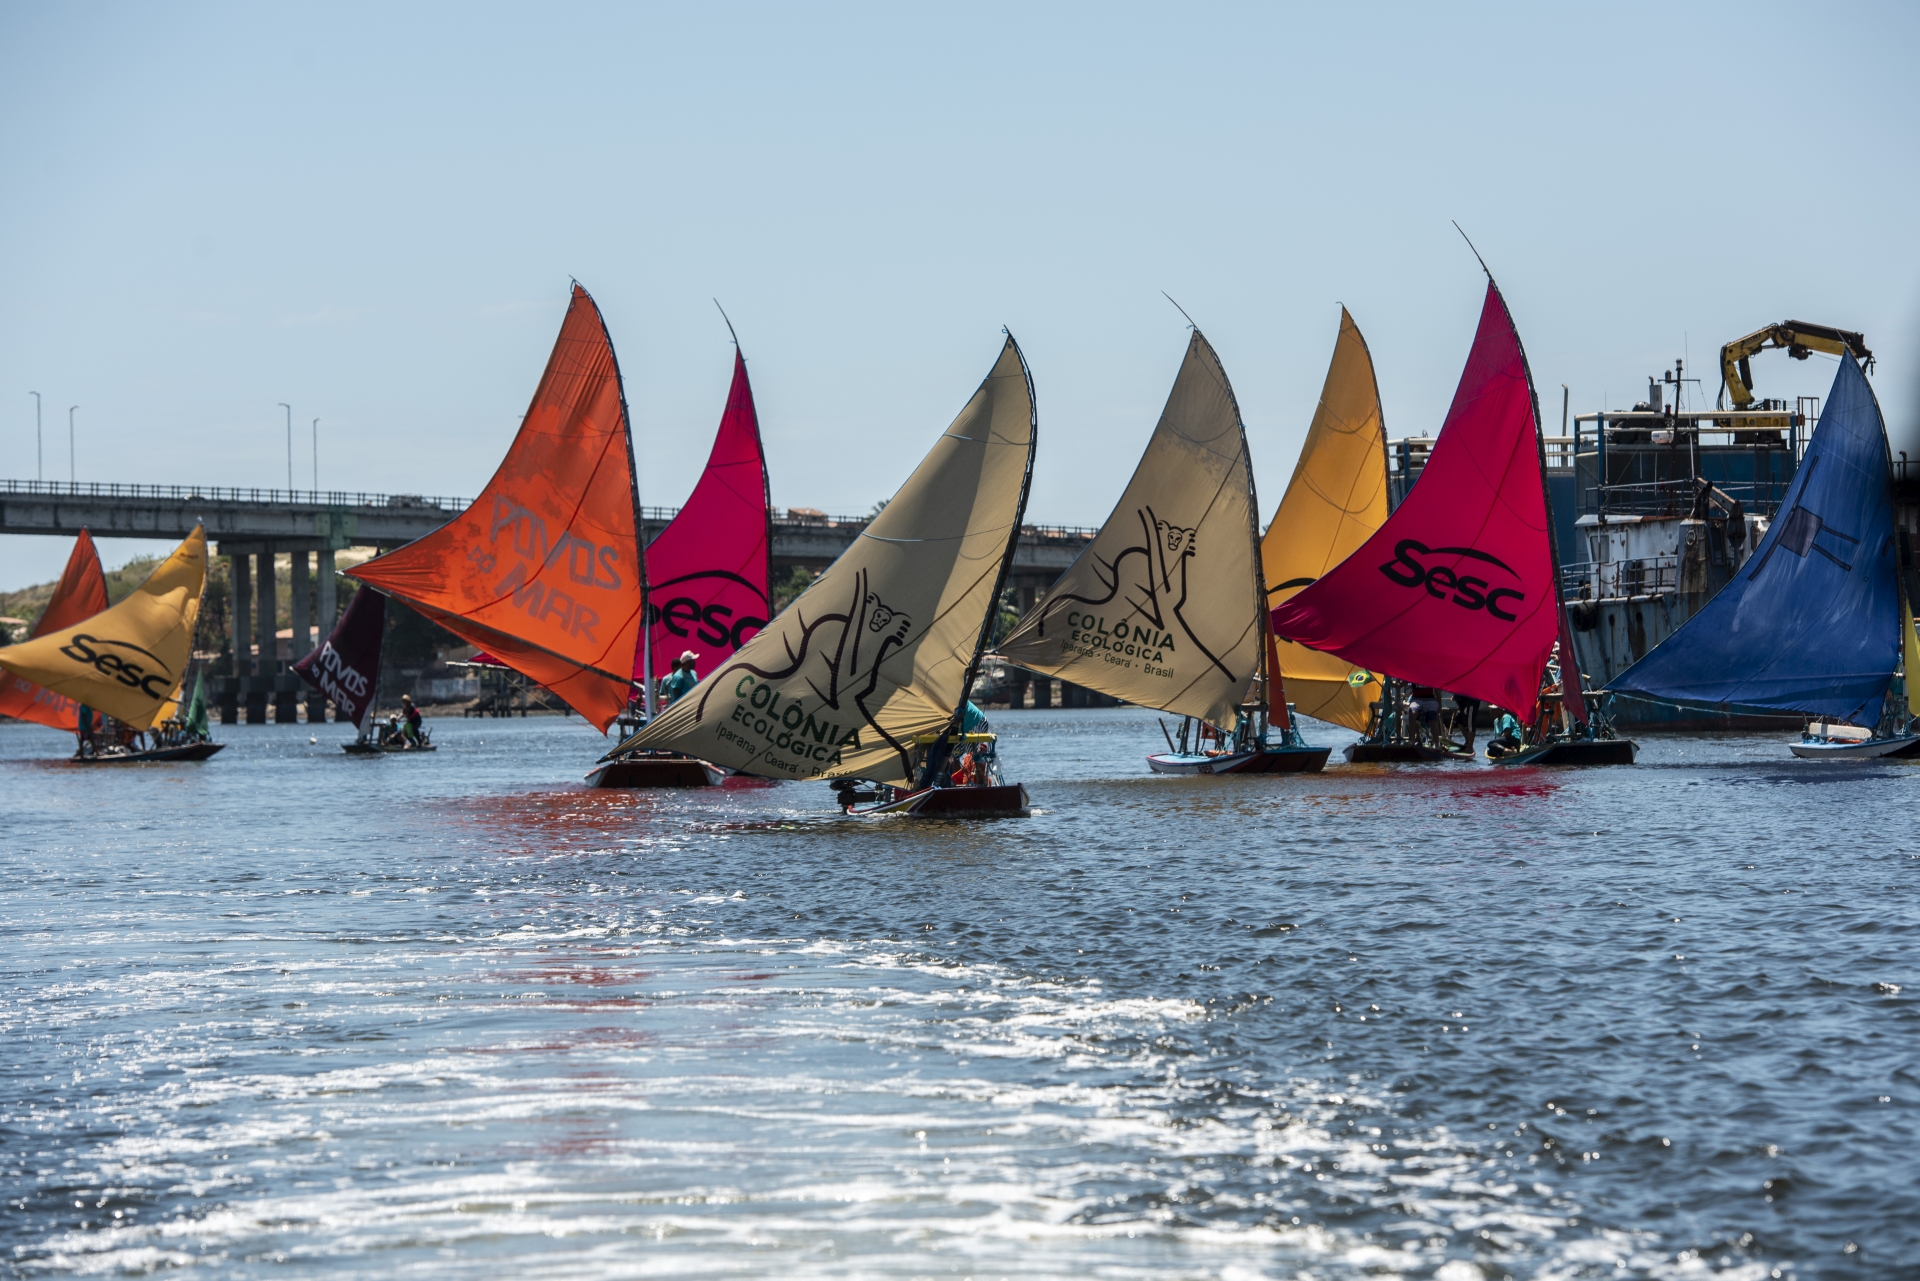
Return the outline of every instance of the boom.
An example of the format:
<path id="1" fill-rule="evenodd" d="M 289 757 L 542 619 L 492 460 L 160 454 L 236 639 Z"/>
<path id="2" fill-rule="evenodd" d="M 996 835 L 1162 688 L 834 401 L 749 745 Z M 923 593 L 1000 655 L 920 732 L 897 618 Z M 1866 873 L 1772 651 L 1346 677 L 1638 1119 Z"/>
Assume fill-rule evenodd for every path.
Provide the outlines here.
<path id="1" fill-rule="evenodd" d="M 1784 348 L 1792 359 L 1806 360 L 1814 350 L 1836 355 L 1850 351 L 1871 369 L 1873 357 L 1861 333 L 1793 320 L 1787 320 L 1761 329 L 1723 346 L 1720 355 L 1723 377 L 1723 398 L 1730 395 L 1734 409 L 1747 409 L 1754 401 L 1749 361 L 1751 356 L 1769 347 Z"/>

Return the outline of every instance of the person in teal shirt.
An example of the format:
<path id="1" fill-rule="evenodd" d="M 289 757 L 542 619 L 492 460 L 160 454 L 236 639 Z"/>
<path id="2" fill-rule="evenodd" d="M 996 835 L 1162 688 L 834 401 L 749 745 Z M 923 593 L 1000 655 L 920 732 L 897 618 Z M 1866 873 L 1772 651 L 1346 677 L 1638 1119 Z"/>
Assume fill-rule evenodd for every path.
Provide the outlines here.
<path id="1" fill-rule="evenodd" d="M 661 681 L 660 691 L 663 706 L 669 707 L 696 687 L 699 681 L 696 671 L 698 655 L 692 651 L 685 651 L 676 662 L 673 671 Z"/>

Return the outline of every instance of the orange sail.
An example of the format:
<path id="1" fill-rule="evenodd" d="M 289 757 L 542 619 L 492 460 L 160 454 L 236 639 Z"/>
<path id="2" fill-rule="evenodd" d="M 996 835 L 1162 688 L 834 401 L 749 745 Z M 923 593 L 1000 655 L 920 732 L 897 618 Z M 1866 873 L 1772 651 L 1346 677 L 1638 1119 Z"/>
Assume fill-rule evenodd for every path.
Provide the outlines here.
<path id="1" fill-rule="evenodd" d="M 553 692 L 603 731 L 626 706 L 642 616 L 643 585 L 628 418 L 614 350 L 597 306 L 577 284 L 547 367 L 514 443 L 478 499 L 451 523 L 411 544 L 347 572 L 405 603 Z"/>
<path id="2" fill-rule="evenodd" d="M 64 571 L 43 614 L 30 633 L 30 638 L 62 630 L 106 610 L 108 601 L 101 561 L 88 531 L 81 530 Z M 0 717 L 10 717 L 77 733 L 78 702 L 11 672 L 0 672 Z"/>

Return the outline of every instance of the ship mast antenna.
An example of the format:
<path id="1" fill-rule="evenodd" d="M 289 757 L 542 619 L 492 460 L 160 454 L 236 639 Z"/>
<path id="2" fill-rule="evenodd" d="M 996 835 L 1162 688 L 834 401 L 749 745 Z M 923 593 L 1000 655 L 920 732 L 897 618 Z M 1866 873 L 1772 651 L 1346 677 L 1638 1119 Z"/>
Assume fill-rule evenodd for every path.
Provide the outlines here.
<path id="1" fill-rule="evenodd" d="M 1476 258 L 1491 284 L 1493 279 L 1489 268 L 1473 243 L 1456 220 L 1450 220 Z"/>
<path id="2" fill-rule="evenodd" d="M 729 330 L 730 336 L 737 349 L 739 348 L 739 344 L 738 339 L 730 320 L 723 308 L 718 302 L 717 297 L 711 300 L 713 300 Z"/>

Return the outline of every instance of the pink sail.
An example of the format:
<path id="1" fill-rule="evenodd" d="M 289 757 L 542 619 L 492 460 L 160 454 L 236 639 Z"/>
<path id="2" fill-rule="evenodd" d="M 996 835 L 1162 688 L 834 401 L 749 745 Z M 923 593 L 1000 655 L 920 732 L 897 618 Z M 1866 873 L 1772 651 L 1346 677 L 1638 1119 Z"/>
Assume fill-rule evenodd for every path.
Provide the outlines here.
<path id="1" fill-rule="evenodd" d="M 1277 635 L 1399 679 L 1469 695 L 1508 709 L 1529 726 L 1537 716 L 1542 674 L 1556 639 L 1560 620 L 1535 410 L 1525 358 L 1502 297 L 1490 281 L 1475 339 L 1449 412 L 1416 485 L 1373 536 L 1342 563 L 1272 611 Z"/>
<path id="2" fill-rule="evenodd" d="M 707 465 L 686 504 L 645 551 L 653 679 L 666 674 L 683 651 L 695 651 L 700 673 L 714 670 L 766 624 L 770 616 L 770 518 L 766 470 L 752 394 L 743 358 L 737 353 L 729 397 Z M 646 676 L 644 645 L 633 660 L 636 680 Z"/>

